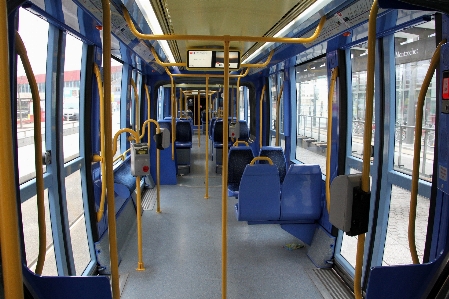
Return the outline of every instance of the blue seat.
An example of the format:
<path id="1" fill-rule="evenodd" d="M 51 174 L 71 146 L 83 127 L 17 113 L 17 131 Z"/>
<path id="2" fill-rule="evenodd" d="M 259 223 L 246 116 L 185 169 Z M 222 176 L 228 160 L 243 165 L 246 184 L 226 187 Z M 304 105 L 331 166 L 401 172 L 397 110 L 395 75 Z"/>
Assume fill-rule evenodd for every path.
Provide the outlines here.
<path id="1" fill-rule="evenodd" d="M 264 157 L 269 157 L 272 161 L 278 168 L 280 181 L 280 184 L 282 184 L 284 180 L 286 173 L 287 165 L 284 153 L 282 147 L 270 146 L 263 146 L 260 150 L 259 156 Z M 266 161 L 259 161 L 260 164 L 269 163 Z"/>
<path id="2" fill-rule="evenodd" d="M 276 166 L 267 164 L 255 164 L 246 166 L 240 182 L 239 195 L 239 202 L 235 205 L 235 209 L 237 220 L 242 221 L 260 221 L 279 220 L 280 216 L 280 190 L 279 173 Z"/>
<path id="3" fill-rule="evenodd" d="M 176 125 L 176 139 L 175 144 L 176 148 L 192 148 L 192 129 L 190 121 L 186 120 L 177 120 Z"/>
<path id="4" fill-rule="evenodd" d="M 321 217 L 322 189 L 322 183 L 321 170 L 319 165 L 305 165 L 294 164 L 289 167 L 281 188 L 281 210 L 280 221 L 290 221 L 313 222 Z"/>
<path id="5" fill-rule="evenodd" d="M 240 135 L 238 139 L 247 142 L 249 139 L 249 130 L 248 125 L 246 120 L 239 120 L 239 133 Z"/>
<path id="6" fill-rule="evenodd" d="M 228 196 L 233 196 L 238 197 L 239 191 L 240 182 L 244 171 L 246 167 L 252 160 L 254 158 L 252 150 L 249 146 L 234 146 L 230 148 L 228 155 L 228 176 L 227 180 L 228 190 Z"/>

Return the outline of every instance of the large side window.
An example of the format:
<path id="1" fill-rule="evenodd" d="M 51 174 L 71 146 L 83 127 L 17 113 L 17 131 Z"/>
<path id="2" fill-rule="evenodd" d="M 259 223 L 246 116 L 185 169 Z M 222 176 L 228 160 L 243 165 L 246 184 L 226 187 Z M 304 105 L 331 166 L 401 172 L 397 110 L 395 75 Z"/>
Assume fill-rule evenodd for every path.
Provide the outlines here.
<path id="1" fill-rule="evenodd" d="M 22 190 L 35 185 L 35 156 L 34 133 L 35 135 L 34 122 L 33 103 L 30 86 L 21 62 L 19 58 L 17 65 L 17 131 L 18 153 L 19 181 Z M 31 66 L 35 75 L 39 91 L 41 112 L 42 151 L 45 152 L 45 115 L 45 94 L 46 60 L 41 57 L 46 56 L 48 41 L 48 23 L 24 9 L 19 9 L 19 33 L 26 47 Z M 27 266 L 34 272 L 37 261 L 39 244 L 37 220 L 37 198 L 35 195 L 28 198 L 23 197 L 21 207 L 25 249 L 27 262 Z M 42 274 L 47 275 L 57 275 L 56 262 L 53 252 L 53 241 L 49 214 L 48 197 L 48 189 L 44 189 L 44 198 L 46 214 L 45 220 L 46 226 L 46 244 L 47 252 L 44 266 Z M 26 26 L 20 26 L 20 24 L 26 24 Z M 46 172 L 45 165 L 43 171 Z"/>
<path id="2" fill-rule="evenodd" d="M 326 166 L 325 147 L 327 139 L 328 83 L 326 63 L 326 58 L 323 57 L 316 60 L 300 65 L 296 67 L 297 112 L 297 134 L 296 159 L 307 164 L 311 163 L 320 165 L 322 172 L 326 171 Z"/>
<path id="3" fill-rule="evenodd" d="M 111 62 L 111 102 L 112 108 L 111 106 L 112 120 L 112 138 L 115 134 L 121 127 L 121 122 L 120 124 L 121 119 L 120 115 L 121 107 L 121 86 L 123 65 L 112 57 Z M 121 154 L 120 149 L 120 140 L 121 136 L 119 136 L 117 140 L 117 151 L 114 157 L 114 159 Z"/>

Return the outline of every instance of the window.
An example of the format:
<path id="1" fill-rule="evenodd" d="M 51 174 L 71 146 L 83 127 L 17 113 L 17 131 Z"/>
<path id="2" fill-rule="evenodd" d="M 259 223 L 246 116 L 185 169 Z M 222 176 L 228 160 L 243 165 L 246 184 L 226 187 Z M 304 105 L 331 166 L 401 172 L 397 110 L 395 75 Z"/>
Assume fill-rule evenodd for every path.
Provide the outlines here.
<path id="1" fill-rule="evenodd" d="M 428 22 L 428 23 L 411 28 L 395 34 L 396 78 L 396 113 L 394 169 L 407 174 L 411 174 L 413 159 L 413 148 L 415 140 L 416 106 L 421 86 L 430 63 L 430 60 L 435 48 L 435 35 L 434 22 Z M 421 143 L 421 157 L 420 178 L 424 180 L 431 181 L 434 161 L 433 157 L 435 136 L 436 82 L 434 75 L 425 97 L 424 111 L 422 120 L 423 124 Z"/>
<path id="2" fill-rule="evenodd" d="M 296 67 L 297 112 L 297 136 L 296 159 L 304 163 L 319 164 L 323 173 L 326 169 L 325 147 L 327 140 L 328 88 L 328 83 L 326 63 L 326 58 L 323 57 L 316 60 L 300 65 Z"/>
<path id="3" fill-rule="evenodd" d="M 23 66 L 19 58 L 17 65 L 17 133 L 18 151 L 19 181 L 21 184 L 35 178 L 35 166 L 34 123 L 33 102 L 31 94 L 31 90 Z M 21 23 L 27 24 L 27 26 L 19 26 L 19 33 L 25 45 L 30 63 L 34 73 L 39 89 L 41 116 L 41 127 L 43 151 L 45 153 L 45 92 L 46 60 L 41 58 L 46 56 L 48 39 L 48 23 L 24 9 L 19 9 L 19 18 Z M 46 171 L 46 166 L 43 166 L 44 172 Z"/>

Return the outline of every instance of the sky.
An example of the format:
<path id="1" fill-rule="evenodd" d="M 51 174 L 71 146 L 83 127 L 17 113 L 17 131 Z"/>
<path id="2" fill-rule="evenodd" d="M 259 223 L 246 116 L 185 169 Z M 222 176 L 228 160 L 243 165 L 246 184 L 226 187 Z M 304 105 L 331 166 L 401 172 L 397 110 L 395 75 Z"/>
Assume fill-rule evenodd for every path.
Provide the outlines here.
<path id="1" fill-rule="evenodd" d="M 49 26 L 47 22 L 27 11 L 21 8 L 19 18 L 19 32 L 25 45 L 32 68 L 35 75 L 45 73 L 46 65 L 46 59 L 43 57 L 47 57 L 48 29 Z M 66 40 L 67 40 L 65 66 L 65 70 L 79 70 L 81 62 L 82 45 L 81 41 L 68 34 Z M 18 63 L 17 72 L 17 76 L 24 76 L 25 74 L 21 63 Z M 26 26 L 21 26 L 21 24 L 26 24 Z"/>

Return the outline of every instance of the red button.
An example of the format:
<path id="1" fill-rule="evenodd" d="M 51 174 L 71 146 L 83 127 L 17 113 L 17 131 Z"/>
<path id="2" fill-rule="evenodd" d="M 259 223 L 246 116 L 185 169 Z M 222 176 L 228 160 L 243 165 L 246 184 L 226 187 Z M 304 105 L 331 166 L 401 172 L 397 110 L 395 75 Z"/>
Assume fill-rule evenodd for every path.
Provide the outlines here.
<path id="1" fill-rule="evenodd" d="M 443 99 L 447 100 L 448 98 L 449 100 L 449 77 L 447 78 L 443 78 Z"/>
<path id="2" fill-rule="evenodd" d="M 149 171 L 149 167 L 147 166 L 143 166 L 143 170 L 144 172 L 148 172 Z"/>

